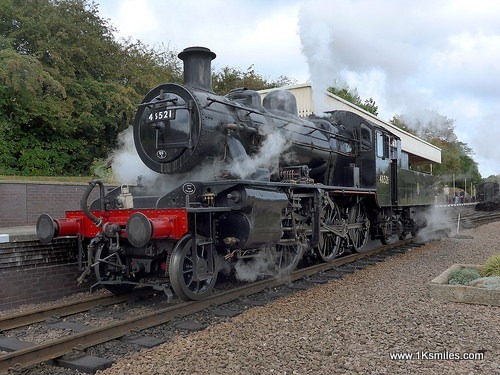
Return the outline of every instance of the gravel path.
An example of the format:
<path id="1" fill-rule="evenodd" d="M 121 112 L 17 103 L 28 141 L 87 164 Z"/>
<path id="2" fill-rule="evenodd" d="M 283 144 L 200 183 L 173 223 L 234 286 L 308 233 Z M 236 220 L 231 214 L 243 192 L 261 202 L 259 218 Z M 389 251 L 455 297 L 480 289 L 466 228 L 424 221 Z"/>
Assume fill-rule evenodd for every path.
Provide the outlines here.
<path id="1" fill-rule="evenodd" d="M 267 306 L 253 308 L 229 321 L 212 326 L 203 331 L 175 339 L 158 347 L 128 356 L 100 374 L 362 374 L 500 374 L 500 307 L 441 302 L 429 297 L 427 283 L 454 263 L 482 264 L 492 254 L 499 253 L 500 222 L 461 232 L 472 237 L 450 238 L 437 241 L 358 272 L 279 300 Z M 463 355 L 469 353 L 484 353 L 484 359 L 464 360 L 451 359 L 456 353 Z M 418 355 L 423 359 L 392 360 L 390 355 L 396 353 Z"/>

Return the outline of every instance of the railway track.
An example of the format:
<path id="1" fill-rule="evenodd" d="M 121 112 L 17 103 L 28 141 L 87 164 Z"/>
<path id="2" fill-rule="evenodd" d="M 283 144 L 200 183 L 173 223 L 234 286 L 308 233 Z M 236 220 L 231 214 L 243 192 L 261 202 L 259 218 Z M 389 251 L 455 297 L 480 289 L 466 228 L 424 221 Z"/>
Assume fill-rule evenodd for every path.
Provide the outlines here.
<path id="1" fill-rule="evenodd" d="M 123 303 L 141 297 L 151 295 L 153 291 L 145 289 L 141 289 L 126 295 L 114 295 L 110 293 L 103 295 L 95 295 L 80 301 L 69 302 L 53 305 L 49 307 L 42 308 L 27 312 L 10 316 L 0 317 L 0 332 L 3 331 L 17 328 L 44 321 L 55 316 L 62 317 L 84 312 L 100 306 L 105 306 Z"/>
<path id="2" fill-rule="evenodd" d="M 460 218 L 462 225 L 467 228 L 475 227 L 493 222 L 500 221 L 500 210 L 492 211 L 487 212 L 483 211 L 478 212 L 476 211 L 469 213 Z"/>
<path id="3" fill-rule="evenodd" d="M 70 353 L 76 348 L 86 349 L 124 336 L 132 332 L 149 328 L 173 321 L 182 316 L 187 316 L 214 306 L 220 305 L 289 283 L 305 279 L 311 279 L 319 275 L 327 278 L 338 278 L 340 274 L 362 268 L 380 261 L 387 252 L 404 252 L 409 248 L 413 248 L 418 246 L 410 240 L 346 256 L 329 263 L 324 263 L 297 270 L 284 279 L 267 279 L 226 291 L 215 293 L 208 299 L 197 302 L 185 302 L 175 301 L 165 308 L 159 309 L 150 313 L 130 318 L 101 327 L 91 328 L 85 331 L 18 350 L 0 356 L 0 373 L 4 373 L 10 370 L 20 371 L 43 362 L 50 363 L 55 359 Z M 119 296 L 109 294 L 94 296 L 85 300 L 74 303 L 67 303 L 10 317 L 0 317 L 0 331 L 5 331 L 32 324 L 46 320 L 55 316 L 62 317 L 84 312 L 92 309 L 97 306 L 101 307 L 120 304 L 155 293 L 147 289 L 137 291 L 131 294 Z M 457 218 L 451 220 L 452 226 L 457 225 L 457 235 L 459 229 L 473 227 L 494 221 L 500 220 L 500 211 L 482 212 L 467 211 Z"/>
<path id="4" fill-rule="evenodd" d="M 327 277 L 336 277 L 345 272 L 352 272 L 383 260 L 386 256 L 405 252 L 409 249 L 420 246 L 410 239 L 396 244 L 379 247 L 366 251 L 345 256 L 328 263 L 323 263 L 297 270 L 285 278 L 270 278 L 262 280 L 225 291 L 214 293 L 210 298 L 200 301 L 182 302 L 138 316 L 130 317 L 102 327 L 90 328 L 88 330 L 11 352 L 0 356 L 0 373 L 5 373 L 10 370 L 19 371 L 44 362 L 48 362 L 72 352 L 76 348 L 84 349 L 125 336 L 130 333 L 167 323 L 180 317 L 196 313 L 215 305 L 220 305 L 289 283 L 319 275 Z M 25 324 L 29 321 L 40 321 L 55 313 L 69 315 L 87 308 L 91 305 L 100 305 L 118 303 L 123 297 L 126 301 L 126 296 L 116 297 L 110 296 L 89 301 L 84 301 L 76 306 L 59 306 L 42 312 L 38 311 L 18 318 L 4 318 L 0 321 L 3 325 L 4 329 Z"/>
<path id="5" fill-rule="evenodd" d="M 431 233 L 439 233 L 444 236 L 457 234 L 462 229 L 473 228 L 482 225 L 497 221 L 500 221 L 500 210 L 492 211 L 475 211 L 473 206 L 469 206 L 465 208 L 452 206 L 450 207 L 438 207 L 433 211 L 429 211 L 428 217 L 430 226 L 422 229 L 426 232 L 427 228 Z"/>

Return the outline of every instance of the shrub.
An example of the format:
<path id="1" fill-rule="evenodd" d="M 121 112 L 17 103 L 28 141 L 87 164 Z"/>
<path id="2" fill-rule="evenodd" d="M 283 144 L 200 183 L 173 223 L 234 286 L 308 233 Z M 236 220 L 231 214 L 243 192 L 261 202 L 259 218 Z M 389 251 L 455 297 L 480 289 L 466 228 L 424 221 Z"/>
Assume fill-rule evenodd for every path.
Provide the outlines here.
<path id="1" fill-rule="evenodd" d="M 496 289 L 500 290 L 500 276 L 496 276 L 492 277 L 486 277 L 477 279 L 471 282 L 470 286 L 485 288 L 490 289 Z"/>
<path id="2" fill-rule="evenodd" d="M 100 179 L 105 183 L 109 183 L 113 178 L 113 174 L 108 160 L 100 158 L 95 158 L 91 165 L 90 170 L 92 175 Z"/>
<path id="3" fill-rule="evenodd" d="M 477 270 L 470 268 L 460 268 L 450 273 L 449 277 L 448 278 L 448 282 L 449 284 L 453 284 L 470 285 L 470 283 L 476 279 L 480 278 L 481 276 Z"/>
<path id="4" fill-rule="evenodd" d="M 484 265 L 481 270 L 481 275 L 484 277 L 496 276 L 500 276 L 500 254 L 499 254 L 491 256 Z"/>

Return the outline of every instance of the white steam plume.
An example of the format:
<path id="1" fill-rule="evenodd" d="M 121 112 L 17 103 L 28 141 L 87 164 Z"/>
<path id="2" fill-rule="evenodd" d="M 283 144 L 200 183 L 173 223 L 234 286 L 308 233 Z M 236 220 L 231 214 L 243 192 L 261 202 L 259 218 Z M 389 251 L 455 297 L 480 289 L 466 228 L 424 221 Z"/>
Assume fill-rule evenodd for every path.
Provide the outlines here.
<path id="1" fill-rule="evenodd" d="M 270 172 L 273 173 L 277 172 L 279 167 L 279 158 L 287 149 L 292 144 L 280 131 L 270 131 L 270 129 L 264 129 L 264 132 L 268 131 L 257 153 L 246 158 L 237 158 L 227 167 L 230 173 L 240 178 L 247 178 L 257 171 L 260 168 L 269 168 Z"/>
<path id="2" fill-rule="evenodd" d="M 122 184 L 135 184 L 139 176 L 142 176 L 142 181 L 146 186 L 155 182 L 159 175 L 159 174 L 148 168 L 142 161 L 136 151 L 133 138 L 133 127 L 131 126 L 127 129 L 119 134 L 118 139 L 119 147 L 110 156 L 114 180 Z"/>
<path id="3" fill-rule="evenodd" d="M 444 237 L 450 236 L 456 228 L 455 224 L 451 220 L 451 213 L 445 209 L 438 207 L 431 207 L 431 208 L 416 215 L 415 219 L 418 225 L 426 225 L 418 233 L 417 238 L 419 241 L 426 242 Z"/>
<path id="4" fill-rule="evenodd" d="M 119 148 L 112 153 L 110 157 L 114 180 L 121 184 L 135 184 L 140 176 L 142 185 L 148 187 L 150 194 L 164 194 L 174 189 L 187 181 L 203 181 L 208 179 L 212 179 L 220 172 L 221 166 L 208 162 L 200 165 L 188 173 L 171 175 L 165 175 L 157 173 L 146 166 L 140 158 L 134 145 L 133 134 L 133 128 L 130 127 L 118 135 Z"/>
<path id="5" fill-rule="evenodd" d="M 269 253 L 265 251 L 262 251 L 250 260 L 241 259 L 237 261 L 234 267 L 236 274 L 236 278 L 241 281 L 253 282 L 259 278 L 269 274 L 274 267 L 274 262 L 269 258 Z"/>

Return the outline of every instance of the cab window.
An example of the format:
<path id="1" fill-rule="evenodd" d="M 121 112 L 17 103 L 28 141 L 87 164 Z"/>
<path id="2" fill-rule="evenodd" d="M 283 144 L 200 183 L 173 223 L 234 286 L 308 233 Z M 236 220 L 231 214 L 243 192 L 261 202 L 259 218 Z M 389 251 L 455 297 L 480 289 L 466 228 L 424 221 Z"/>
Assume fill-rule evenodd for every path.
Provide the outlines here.
<path id="1" fill-rule="evenodd" d="M 384 138 L 382 133 L 378 131 L 377 130 L 376 134 L 377 156 L 381 158 L 384 157 L 384 148 L 383 144 Z"/>
<path id="2" fill-rule="evenodd" d="M 377 156 L 384 159 L 389 157 L 390 141 L 390 139 L 388 135 L 383 133 L 377 130 L 376 134 Z"/>

